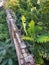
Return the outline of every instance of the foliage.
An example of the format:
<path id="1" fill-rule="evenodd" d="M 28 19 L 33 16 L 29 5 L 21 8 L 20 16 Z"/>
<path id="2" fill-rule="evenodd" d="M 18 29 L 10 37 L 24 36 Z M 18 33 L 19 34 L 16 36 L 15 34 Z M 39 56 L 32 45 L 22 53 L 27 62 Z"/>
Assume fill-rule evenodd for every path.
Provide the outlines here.
<path id="1" fill-rule="evenodd" d="M 27 36 L 26 27 L 26 20 L 24 16 L 22 16 L 21 20 L 22 18 L 22 24 L 24 28 L 24 30 Z"/>
<path id="2" fill-rule="evenodd" d="M 0 64 L 3 65 L 12 65 L 17 62 L 17 58 L 15 50 L 14 45 L 7 40 L 5 42 L 1 42 L 0 40 Z M 7 43 L 7 41 L 8 41 L 8 42 Z"/>
<path id="3" fill-rule="evenodd" d="M 27 34 L 27 35 L 21 37 L 25 40 L 28 40 L 33 41 L 33 46 L 35 46 L 31 49 L 29 50 L 34 53 L 35 57 L 36 60 L 37 58 L 39 59 L 37 60 L 36 61 L 37 64 L 43 64 L 44 62 L 42 58 L 42 57 L 47 59 L 48 61 L 49 59 L 48 55 L 49 53 L 48 48 L 46 46 L 48 45 L 49 47 L 48 41 L 49 43 L 49 28 L 48 30 L 49 26 L 49 21 L 48 16 L 49 18 L 48 11 L 49 13 L 48 8 L 49 10 L 48 6 L 49 8 L 49 3 L 48 5 L 49 1 L 45 2 L 44 3 L 42 2 L 40 6 L 39 4 L 40 9 L 36 9 L 38 8 L 36 7 L 31 8 L 31 12 L 28 11 L 28 13 L 31 13 L 29 15 L 25 14 L 24 14 L 26 19 L 26 23 L 25 21 L 26 27 L 25 25 L 26 29 L 25 27 Z M 27 24 L 28 22 L 28 26 Z M 27 17 L 28 17 L 28 18 L 27 19 Z M 28 19 L 29 19 L 29 20 L 28 21 Z M 22 23 L 23 23 L 23 22 L 22 21 Z M 23 24 L 23 26 L 24 26 L 24 25 Z M 24 31 L 25 31 L 25 30 L 24 29 Z M 43 43 L 44 43 L 44 44 L 43 45 Z M 38 48 L 38 46 L 39 46 L 39 47 Z M 42 48 L 43 48 L 43 49 L 42 50 Z M 46 50 L 46 51 L 45 52 L 45 50 Z"/>
<path id="4" fill-rule="evenodd" d="M 9 36 L 9 34 L 6 20 L 6 15 L 4 10 L 3 9 L 2 7 L 0 10 L 0 65 L 14 65 L 15 63 L 18 64 L 17 59 L 17 57 L 14 45 L 15 44 L 11 43 Z"/>
<path id="5" fill-rule="evenodd" d="M 8 29 L 5 16 L 6 16 L 6 15 L 1 7 L 0 12 L 0 40 L 3 40 L 1 41 L 8 39 L 9 37 L 7 29 L 8 31 Z M 6 27 L 5 28 L 5 26 L 6 26 Z"/>
<path id="6" fill-rule="evenodd" d="M 30 45 L 32 46 L 28 48 L 30 49 L 28 50 L 32 51 L 30 52 L 34 54 L 35 60 L 37 64 L 38 65 L 45 65 L 44 62 L 43 58 L 46 58 L 44 59 L 49 60 L 49 0 L 8 0 L 5 5 L 5 9 L 6 8 L 14 9 L 12 10 L 16 13 L 17 19 L 16 24 L 19 28 L 20 25 L 20 29 L 22 26 L 22 39 L 26 40 L 24 41 L 26 42 Z M 5 21 L 6 23 L 6 19 L 4 17 L 6 16 L 4 12 L 3 11 L 2 9 L 0 15 L 1 15 L 0 18 L 0 24 L 1 22 L 0 27 L 0 40 L 5 41 L 8 39 L 9 39 L 8 31 Z M 3 58 L 6 60 L 7 59 L 8 61 L 8 65 L 12 65 L 13 64 L 13 60 L 11 56 L 9 54 L 9 57 L 7 53 L 6 55 L 7 57 Z M 9 50 L 11 55 L 11 53 L 14 54 L 10 51 L 12 51 L 15 53 L 14 51 L 13 50 L 13 46 L 11 50 L 9 47 L 8 51 Z M 3 57 L 2 55 L 0 63 L 1 61 L 2 64 L 3 65 L 2 57 Z M 8 47 L 10 45 L 8 42 L 8 45 Z M 4 61 L 5 64 L 7 61 Z M 6 46 L 7 44 L 5 45 L 3 46 Z M 16 58 L 14 57 L 13 57 L 14 59 Z M 4 50 L 3 53 L 5 52 Z M 16 54 L 13 55 L 15 56 Z M 5 44 L 4 42 L 3 44 Z M 8 59 L 6 58 L 8 57 Z M 15 61 L 14 62 L 15 64 Z"/>
<path id="7" fill-rule="evenodd" d="M 18 5 L 19 1 L 20 0 L 8 0 L 4 2 L 4 6 L 5 8 L 9 8 L 13 9 L 13 8 L 18 6 L 19 4 Z"/>
<path id="8" fill-rule="evenodd" d="M 38 43 L 44 43 L 49 42 L 49 35 L 42 35 L 38 37 L 37 40 Z"/>

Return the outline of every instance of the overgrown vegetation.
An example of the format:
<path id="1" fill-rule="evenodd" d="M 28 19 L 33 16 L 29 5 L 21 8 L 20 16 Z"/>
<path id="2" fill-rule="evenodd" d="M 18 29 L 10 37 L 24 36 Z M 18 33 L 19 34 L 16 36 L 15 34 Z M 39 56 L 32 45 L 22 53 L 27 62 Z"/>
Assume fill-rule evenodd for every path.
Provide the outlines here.
<path id="1" fill-rule="evenodd" d="M 0 65 L 14 65 L 15 63 L 18 64 L 17 59 L 15 48 L 13 43 L 10 41 L 8 28 L 6 20 L 6 16 L 5 11 L 2 7 L 0 10 Z"/>
<path id="2" fill-rule="evenodd" d="M 17 19 L 16 17 L 17 21 L 16 19 L 16 24 L 18 27 L 19 28 L 20 28 L 22 36 L 22 38 L 26 43 L 27 46 L 29 50 L 29 52 L 30 50 L 32 54 L 33 52 L 35 60 L 37 65 L 46 65 L 43 59 L 46 59 L 48 62 L 49 58 L 49 0 L 8 0 L 6 3 L 5 8 L 9 8 L 13 10 L 15 12 Z M 5 12 L 1 7 L 0 12 L 0 59 L 1 57 L 0 64 L 3 65 L 14 65 L 16 63 L 17 59 L 13 43 L 10 42 L 9 33 L 8 34 L 8 29 L 6 21 L 6 16 Z M 28 46 L 29 44 L 29 48 Z"/>

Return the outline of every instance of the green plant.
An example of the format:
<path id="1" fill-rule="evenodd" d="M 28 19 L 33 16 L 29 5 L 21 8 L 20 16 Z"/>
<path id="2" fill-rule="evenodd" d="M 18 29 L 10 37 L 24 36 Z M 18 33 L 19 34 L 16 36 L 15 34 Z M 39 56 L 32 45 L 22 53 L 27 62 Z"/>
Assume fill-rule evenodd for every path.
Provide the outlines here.
<path id="1" fill-rule="evenodd" d="M 17 17 L 15 18 L 17 18 L 16 25 L 22 27 L 22 31 L 21 29 L 22 33 L 21 32 L 22 36 L 22 39 L 24 39 L 26 43 L 27 42 L 29 41 L 29 43 L 28 43 L 30 47 L 29 46 L 29 50 L 31 51 L 32 54 L 33 52 L 37 65 L 45 65 L 44 62 L 43 58 L 46 58 L 44 59 L 49 60 L 49 0 L 48 1 L 44 0 L 40 0 L 40 3 L 37 3 L 38 0 L 16 0 L 16 3 L 15 1 L 15 0 L 14 0 L 13 4 L 11 3 L 13 0 L 8 0 L 5 5 L 7 7 L 11 9 L 15 12 Z M 2 7 L 0 10 L 0 40 L 3 41 L 1 42 L 0 42 L 1 44 L 2 43 L 1 45 L 2 47 L 2 44 L 3 44 L 5 48 L 6 45 L 9 47 L 10 43 L 9 41 L 8 45 L 6 44 L 7 42 L 6 40 L 9 40 L 8 29 L 6 25 L 7 25 L 6 22 L 6 18 L 5 20 L 6 14 L 5 16 L 5 11 L 3 11 Z M 16 54 L 12 54 L 12 52 L 16 53 L 15 52 L 14 50 L 13 52 L 13 48 L 12 46 L 12 49 L 10 48 L 8 48 L 8 53 L 10 50 L 9 56 L 6 50 L 5 56 L 6 55 L 6 56 L 7 57 L 3 56 L 0 57 L 1 59 L 0 63 L 1 62 L 0 64 L 4 65 L 4 63 L 5 65 L 7 61 L 5 60 L 8 60 L 8 62 L 7 64 L 10 65 L 15 64 L 15 60 L 14 61 L 13 63 L 13 59 L 14 59 L 16 58 L 14 57 L 12 58 L 11 54 L 15 56 Z M 5 50 L 4 49 L 2 54 L 4 55 Z M 2 57 L 4 57 L 4 59 L 2 62 Z M 3 42 L 6 41 L 6 43 L 3 43 L 2 42 Z M 7 58 L 8 56 L 8 59 Z"/>
<path id="2" fill-rule="evenodd" d="M 48 42 L 49 42 L 49 32 L 48 31 L 49 31 L 49 29 L 48 28 L 49 26 L 48 25 L 49 25 L 48 19 L 49 15 L 47 14 L 48 13 L 48 8 L 47 8 L 49 2 L 46 3 L 46 5 L 44 6 L 44 5 L 40 5 L 42 9 L 39 9 L 39 10 L 36 9 L 35 10 L 34 9 L 31 11 L 33 16 L 35 16 L 35 17 L 32 17 L 31 21 L 30 22 L 28 21 L 28 25 L 27 25 L 27 17 L 25 17 L 26 18 L 26 22 L 25 23 L 26 26 L 25 26 L 26 27 L 24 31 L 26 30 L 27 33 L 27 35 L 24 35 L 22 36 L 22 39 L 24 39 L 26 41 L 27 40 L 27 41 L 32 41 L 33 42 L 33 45 L 32 48 L 30 48 L 30 50 L 32 53 L 34 53 L 36 61 L 36 63 L 41 65 L 44 64 L 44 61 L 43 61 L 42 57 L 47 59 L 47 60 L 49 60 L 49 57 L 48 57 L 49 55 L 48 54 L 49 54 L 49 51 L 48 50 L 49 48 L 47 47 L 47 44 L 49 46 Z M 45 10 L 45 6 L 46 6 L 46 10 Z M 24 28 L 24 25 L 23 25 L 23 28 Z M 46 12 L 44 13 L 44 11 Z M 22 24 L 24 23 L 22 22 Z M 38 57 L 38 60 L 37 60 Z M 34 13 L 34 12 L 36 12 Z M 35 13 L 37 13 L 35 14 Z M 46 13 L 46 15 L 45 14 Z M 39 21 L 41 21 L 39 22 Z M 33 46 L 35 46 L 33 47 Z M 44 10 L 44 11 L 43 11 Z M 29 12 L 28 12 L 29 13 Z"/>
<path id="3" fill-rule="evenodd" d="M 6 19 L 6 14 L 3 8 L 1 8 L 0 11 L 0 65 L 14 65 L 15 63 L 18 64 L 17 57 L 14 45 L 11 41 L 9 35 L 9 33 Z"/>

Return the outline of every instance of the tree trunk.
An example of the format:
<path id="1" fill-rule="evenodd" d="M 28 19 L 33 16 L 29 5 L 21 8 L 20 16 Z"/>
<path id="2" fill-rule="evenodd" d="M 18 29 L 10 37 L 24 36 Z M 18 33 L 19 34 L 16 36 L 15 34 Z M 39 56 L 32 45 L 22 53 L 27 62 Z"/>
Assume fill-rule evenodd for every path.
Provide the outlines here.
<path id="1" fill-rule="evenodd" d="M 12 39 L 15 45 L 16 50 L 18 58 L 18 61 L 19 65 L 35 65 L 35 61 L 33 57 L 33 55 L 31 55 L 28 51 L 24 42 L 21 38 L 21 34 L 20 36 L 18 29 L 15 24 L 16 20 L 15 19 L 17 18 L 14 18 L 15 16 L 14 12 L 12 12 L 12 11 L 7 9 L 6 12 L 7 16 L 6 20 L 7 19 L 8 26 L 11 39 Z M 14 17 L 12 17 L 13 15 Z"/>

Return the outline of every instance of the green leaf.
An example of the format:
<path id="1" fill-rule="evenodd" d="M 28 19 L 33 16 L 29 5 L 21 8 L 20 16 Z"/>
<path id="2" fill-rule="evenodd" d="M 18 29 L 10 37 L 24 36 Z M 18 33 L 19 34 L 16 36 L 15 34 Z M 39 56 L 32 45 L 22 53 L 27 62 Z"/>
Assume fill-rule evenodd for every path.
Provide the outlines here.
<path id="1" fill-rule="evenodd" d="M 13 65 L 13 62 L 11 58 L 10 58 L 8 62 L 8 65 Z"/>
<path id="2" fill-rule="evenodd" d="M 25 36 L 22 36 L 23 41 L 24 40 L 28 40 L 26 41 L 30 40 L 28 41 L 33 41 L 33 38 Z"/>
<path id="3" fill-rule="evenodd" d="M 8 60 L 4 60 L 1 65 L 6 65 L 7 61 Z"/>
<path id="4" fill-rule="evenodd" d="M 33 37 L 34 39 L 35 31 L 35 22 L 33 20 L 29 23 L 28 27 L 29 25 L 27 32 L 28 32 L 28 36 Z"/>
<path id="5" fill-rule="evenodd" d="M 26 34 L 27 36 L 26 25 L 26 19 L 24 15 L 23 14 L 22 19 L 21 17 L 23 27 Z"/>
<path id="6" fill-rule="evenodd" d="M 36 57 L 36 63 L 39 64 L 43 64 L 44 62 L 42 58 L 40 57 L 37 59 Z"/>
<path id="7" fill-rule="evenodd" d="M 41 31 L 43 30 L 42 26 L 37 25 L 35 29 L 36 32 Z"/>
<path id="8" fill-rule="evenodd" d="M 40 36 L 35 40 L 39 43 L 45 43 L 49 41 L 49 36 L 47 35 L 42 35 Z"/>
<path id="9" fill-rule="evenodd" d="M 2 57 L 1 55 L 0 59 L 0 63 L 1 63 L 3 58 Z"/>

